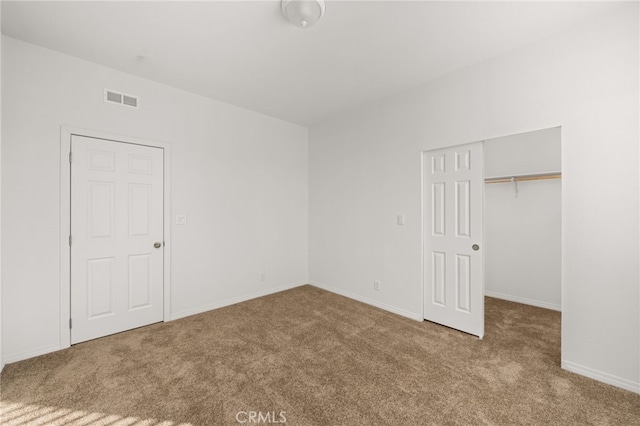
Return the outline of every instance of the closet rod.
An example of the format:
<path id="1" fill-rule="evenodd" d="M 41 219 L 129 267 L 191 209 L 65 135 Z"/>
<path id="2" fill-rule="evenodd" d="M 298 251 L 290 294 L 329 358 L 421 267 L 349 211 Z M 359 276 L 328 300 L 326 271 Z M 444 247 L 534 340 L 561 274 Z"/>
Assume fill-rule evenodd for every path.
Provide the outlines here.
<path id="1" fill-rule="evenodd" d="M 552 173 L 530 174 L 525 175 L 487 178 L 485 179 L 485 183 L 489 184 L 496 183 L 510 183 L 514 181 L 522 181 L 541 180 L 556 179 L 560 179 L 562 175 L 560 172 L 556 172 Z"/>

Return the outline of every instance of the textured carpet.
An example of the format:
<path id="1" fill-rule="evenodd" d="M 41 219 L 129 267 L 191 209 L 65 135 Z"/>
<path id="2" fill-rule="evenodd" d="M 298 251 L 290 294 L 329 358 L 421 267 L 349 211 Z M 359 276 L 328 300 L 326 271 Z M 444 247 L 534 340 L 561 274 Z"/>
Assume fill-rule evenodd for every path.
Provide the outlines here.
<path id="1" fill-rule="evenodd" d="M 436 324 L 413 321 L 310 286 L 302 287 L 172 322 L 162 323 L 76 345 L 64 350 L 6 366 L 0 378 L 1 425 L 236 425 L 240 424 L 335 425 L 472 425 L 477 424 L 640 425 L 640 396 L 559 369 L 560 361 L 560 313 L 492 298 L 486 298 L 486 335 L 483 340 Z"/>

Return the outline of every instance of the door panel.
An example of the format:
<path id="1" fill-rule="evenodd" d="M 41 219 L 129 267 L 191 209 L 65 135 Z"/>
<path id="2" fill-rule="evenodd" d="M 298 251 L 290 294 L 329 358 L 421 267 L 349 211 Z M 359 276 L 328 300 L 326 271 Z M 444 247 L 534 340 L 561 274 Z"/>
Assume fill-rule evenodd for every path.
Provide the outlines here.
<path id="1" fill-rule="evenodd" d="M 114 258 L 104 258 L 102 259 L 87 259 L 87 282 L 86 282 L 88 297 L 88 319 L 92 319 L 114 314 L 112 307 L 113 302 L 114 278 L 113 268 Z"/>
<path id="2" fill-rule="evenodd" d="M 88 239 L 103 238 L 109 238 L 113 237 L 112 231 L 113 231 L 115 213 L 114 210 L 114 203 L 115 187 L 113 182 L 103 182 L 87 181 L 88 193 L 88 233 Z"/>
<path id="3" fill-rule="evenodd" d="M 483 172 L 482 143 L 461 146 L 423 153 L 424 175 L 423 191 L 424 239 L 424 318 L 469 333 L 482 337 L 484 332 L 484 292 L 483 249 Z M 472 248 L 477 244 L 478 250 Z"/>
<path id="4" fill-rule="evenodd" d="M 150 208 L 152 207 L 151 198 L 152 185 L 144 184 L 130 184 L 128 186 L 128 205 L 129 221 L 128 226 L 130 238 L 149 236 L 149 226 L 151 222 L 150 215 L 151 213 Z"/>
<path id="5" fill-rule="evenodd" d="M 154 248 L 154 242 L 163 242 L 163 149 L 73 135 L 71 142 L 73 160 L 71 164 L 71 312 L 72 319 L 71 344 L 158 322 L 163 319 L 163 245 Z"/>
<path id="6" fill-rule="evenodd" d="M 152 278 L 150 273 L 151 257 L 149 254 L 143 254 L 139 255 L 130 255 L 128 259 L 129 263 L 128 267 L 129 273 L 128 281 L 129 291 L 129 310 L 149 307 L 152 302 L 151 298 L 152 290 L 151 292 Z"/>

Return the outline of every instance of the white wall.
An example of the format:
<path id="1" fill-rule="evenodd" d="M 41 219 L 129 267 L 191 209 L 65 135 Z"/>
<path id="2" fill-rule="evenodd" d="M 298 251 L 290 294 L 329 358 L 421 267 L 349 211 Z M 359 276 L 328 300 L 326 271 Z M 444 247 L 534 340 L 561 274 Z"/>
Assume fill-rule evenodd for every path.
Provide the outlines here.
<path id="1" fill-rule="evenodd" d="M 188 214 L 187 226 L 172 225 L 170 240 L 172 259 L 171 317 L 176 318 L 307 282 L 307 200 L 307 129 L 126 74 L 3 36 L 2 102 L 3 106 L 2 201 L 3 315 L 4 361 L 9 362 L 58 349 L 60 345 L 60 296 L 59 274 L 60 136 L 62 125 L 84 128 L 171 143 L 171 184 L 172 215 Z M 136 110 L 102 102 L 104 87 L 140 96 L 141 108 Z M 266 282 L 259 281 L 261 272 L 266 272 Z"/>
<path id="2" fill-rule="evenodd" d="M 484 172 L 486 178 L 528 174 L 549 173 L 561 172 L 561 128 L 556 127 L 547 129 L 538 130 L 512 135 L 505 136 L 484 141 Z"/>
<path id="3" fill-rule="evenodd" d="M 2 309 L 2 264 L 1 243 L 0 246 L 0 373 L 5 365 L 2 348 L 3 348 L 2 342 L 3 338 L 2 327 L 2 316 L 3 318 Z M 2 204 L 2 181 L 1 177 L 2 173 L 1 170 L 2 136 L 2 107 L 0 102 L 0 243 L 2 240 L 2 222 L 1 218 Z M 1 83 L 2 77 L 2 37 L 0 37 L 0 81 Z M 0 7 L 0 35 L 2 32 L 2 18 L 1 13 L 2 7 Z M 0 84 L 0 100 L 2 99 L 2 85 Z"/>
<path id="4" fill-rule="evenodd" d="M 639 244 L 639 170 L 638 166 L 639 66 L 638 3 L 628 4 L 600 19 L 431 82 L 423 86 L 312 127 L 310 131 L 310 280 L 319 285 L 418 318 L 422 315 L 421 240 L 421 151 L 562 125 L 562 226 L 563 230 L 562 361 L 564 367 L 634 391 L 640 391 Z M 396 214 L 406 214 L 406 226 L 395 225 Z M 373 279 L 382 280 L 382 291 L 373 290 Z"/>
<path id="5" fill-rule="evenodd" d="M 485 289 L 486 295 L 556 310 L 561 310 L 561 180 L 518 181 L 516 194 L 513 183 L 486 184 L 484 201 Z M 552 128 L 484 141 L 484 169 L 486 177 L 501 177 L 561 171 L 560 157 L 561 143 L 560 128 Z"/>

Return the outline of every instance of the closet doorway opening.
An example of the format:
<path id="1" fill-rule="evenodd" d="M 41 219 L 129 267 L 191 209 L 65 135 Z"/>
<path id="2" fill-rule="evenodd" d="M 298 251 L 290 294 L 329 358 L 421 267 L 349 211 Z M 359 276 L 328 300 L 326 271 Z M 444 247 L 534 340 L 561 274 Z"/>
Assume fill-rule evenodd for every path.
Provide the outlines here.
<path id="1" fill-rule="evenodd" d="M 482 338 L 484 334 L 485 313 L 485 296 L 560 311 L 562 267 L 561 252 L 561 128 L 556 127 L 435 150 L 422 152 L 423 191 L 423 318 Z"/>
<path id="2" fill-rule="evenodd" d="M 561 203 L 562 192 L 561 177 L 561 127 L 556 127 L 488 140 L 484 141 L 484 172 L 485 178 L 484 203 L 485 259 L 485 296 L 561 311 L 561 285 L 562 273 L 561 236 L 562 232 Z"/>

